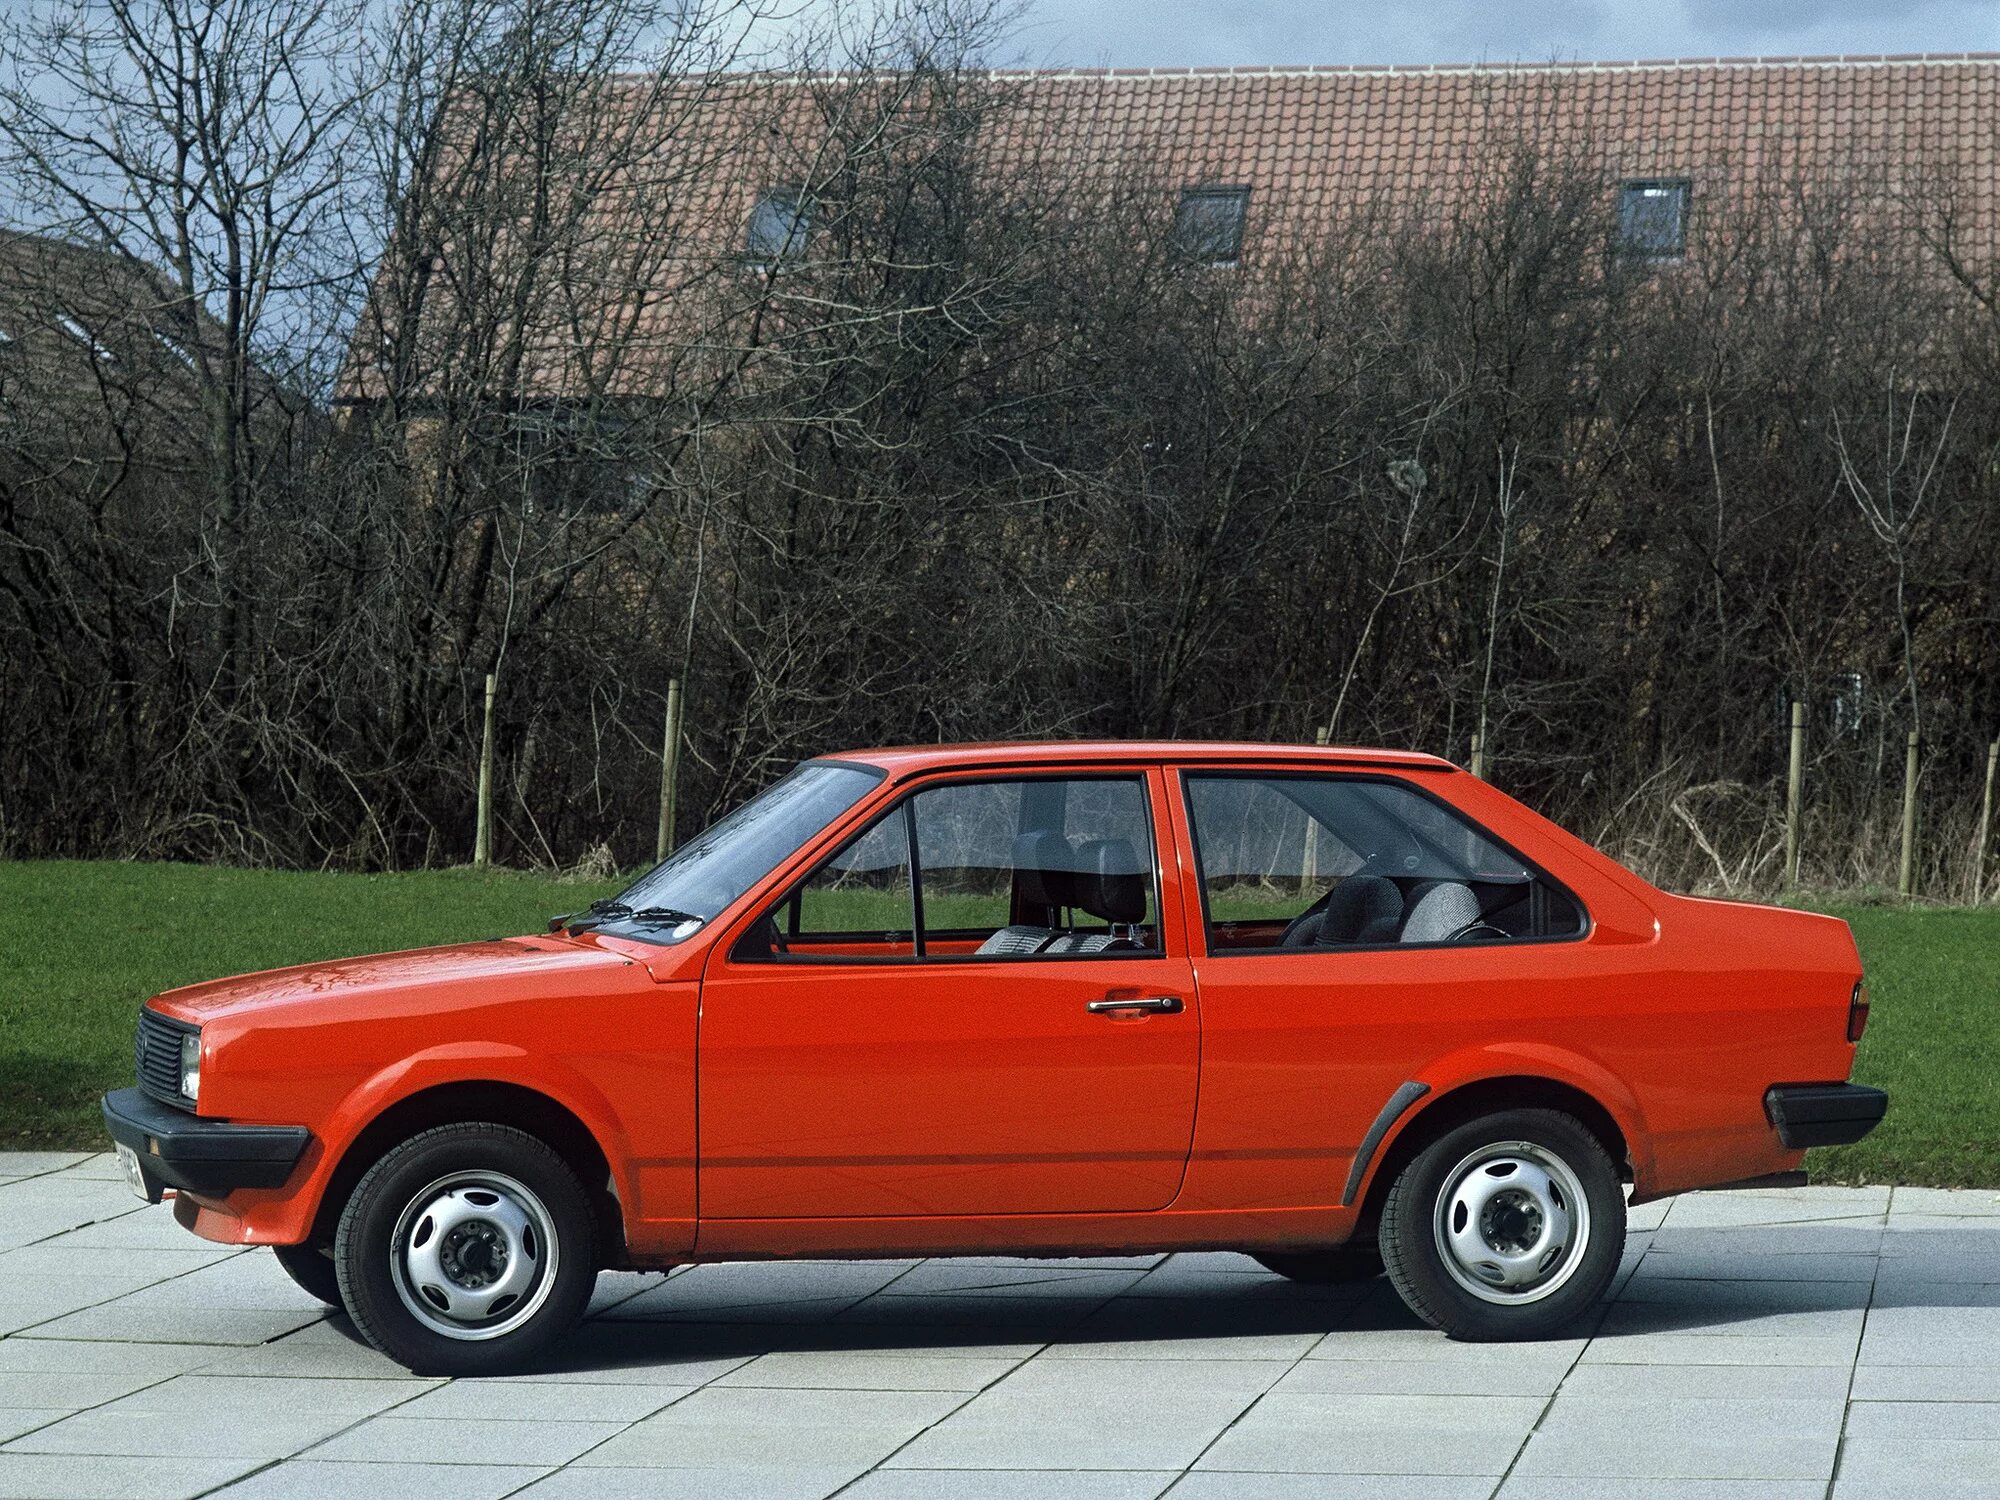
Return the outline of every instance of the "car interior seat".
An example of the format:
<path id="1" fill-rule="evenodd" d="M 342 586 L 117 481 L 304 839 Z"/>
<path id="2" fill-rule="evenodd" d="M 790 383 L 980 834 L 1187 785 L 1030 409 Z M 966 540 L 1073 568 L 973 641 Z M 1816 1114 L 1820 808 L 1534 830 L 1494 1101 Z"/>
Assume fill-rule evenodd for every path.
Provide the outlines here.
<path id="1" fill-rule="evenodd" d="M 1055 920 L 1064 912 L 1081 913 L 1117 927 L 1135 928 L 1147 916 L 1147 880 L 1131 841 L 1119 839 L 1072 842 L 1052 831 L 1026 833 L 1015 840 L 1015 887 L 1020 907 L 1044 909 Z M 1142 946 L 1131 933 L 1078 932 L 1053 926 L 1019 923 L 998 930 L 978 947 L 977 954 L 987 956 L 1088 953 Z"/>
<path id="2" fill-rule="evenodd" d="M 1413 892 L 1399 939 L 1401 943 L 1446 942 L 1483 919 L 1479 900 L 1469 886 L 1453 881 L 1434 881 Z"/>
<path id="3" fill-rule="evenodd" d="M 1106 933 L 1065 932 L 1055 937 L 1042 951 L 1050 954 L 1099 952 L 1116 949 L 1136 949 L 1142 946 L 1130 933 L 1146 918 L 1147 883 L 1131 841 L 1120 839 L 1085 841 L 1075 848 L 1076 870 L 1068 906 L 1111 925 L 1113 931 Z"/>
<path id="4" fill-rule="evenodd" d="M 1393 942 L 1404 913 L 1404 897 L 1392 880 L 1378 875 L 1356 874 L 1344 878 L 1321 901 L 1293 920 L 1280 940 L 1280 945 L 1291 948 Z"/>

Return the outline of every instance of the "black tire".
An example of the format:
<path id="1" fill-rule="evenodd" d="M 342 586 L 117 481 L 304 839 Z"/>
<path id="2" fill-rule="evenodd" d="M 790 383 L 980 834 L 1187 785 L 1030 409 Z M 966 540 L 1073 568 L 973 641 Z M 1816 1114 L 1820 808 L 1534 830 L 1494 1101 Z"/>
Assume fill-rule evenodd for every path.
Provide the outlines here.
<path id="1" fill-rule="evenodd" d="M 343 1305 L 338 1283 L 335 1262 L 330 1252 L 314 1245 L 273 1246 L 275 1257 L 293 1282 L 309 1295 L 337 1309 Z"/>
<path id="2" fill-rule="evenodd" d="M 1451 1130 L 1422 1149 L 1397 1176 L 1384 1205 L 1378 1237 L 1388 1276 L 1415 1315 L 1456 1339 L 1471 1341 L 1528 1340 L 1550 1337 L 1596 1306 L 1618 1269 L 1625 1237 L 1625 1203 L 1617 1171 L 1597 1138 L 1574 1117 L 1549 1109 L 1514 1109 L 1478 1119 Z M 1552 1246 L 1559 1214 L 1571 1226 L 1562 1247 Z M 1523 1277 L 1517 1287 L 1487 1284 L 1510 1275 Z M 1475 1201 L 1486 1204 L 1476 1221 L 1466 1210 Z M 1458 1254 L 1439 1244 L 1457 1236 Z M 1581 1197 L 1582 1216 L 1569 1200 Z"/>
<path id="3" fill-rule="evenodd" d="M 341 1297 L 361 1334 L 378 1349 L 419 1374 L 462 1376 L 507 1373 L 531 1367 L 574 1327 L 586 1307 L 599 1269 L 597 1227 L 585 1189 L 562 1157 L 543 1141 L 511 1126 L 466 1122 L 429 1129 L 387 1152 L 361 1179 L 343 1210 L 335 1240 L 335 1262 Z"/>
<path id="4" fill-rule="evenodd" d="M 1275 1274 L 1303 1284 L 1327 1285 L 1365 1282 L 1383 1274 L 1384 1263 L 1378 1250 L 1372 1246 L 1344 1245 L 1320 1250 L 1287 1252 L 1252 1252 L 1252 1258 Z"/>

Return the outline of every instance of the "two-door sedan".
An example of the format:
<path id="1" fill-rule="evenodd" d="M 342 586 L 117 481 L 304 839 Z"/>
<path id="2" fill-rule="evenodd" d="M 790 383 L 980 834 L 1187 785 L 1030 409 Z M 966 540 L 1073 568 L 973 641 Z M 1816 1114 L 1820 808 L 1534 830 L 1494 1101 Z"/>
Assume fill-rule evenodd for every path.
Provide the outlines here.
<path id="1" fill-rule="evenodd" d="M 104 1114 L 134 1188 L 208 1240 L 272 1246 L 289 1273 L 400 1362 L 427 1373 L 489 1373 L 541 1358 L 583 1312 L 598 1270 L 759 1258 L 1243 1250 L 1286 1277 L 1324 1281 L 1387 1274 L 1418 1316 L 1461 1339 L 1535 1338 L 1561 1328 L 1600 1299 L 1620 1262 L 1627 1201 L 1794 1171 L 1805 1147 L 1859 1140 L 1884 1114 L 1886 1095 L 1845 1082 L 1868 1014 L 1860 963 L 1847 926 L 1823 915 L 1666 895 L 1464 770 L 1423 754 L 1245 744 L 1057 743 L 887 749 L 808 760 L 623 891 L 532 935 L 272 971 L 168 991 L 142 1009 L 136 1087 L 107 1095 Z"/>

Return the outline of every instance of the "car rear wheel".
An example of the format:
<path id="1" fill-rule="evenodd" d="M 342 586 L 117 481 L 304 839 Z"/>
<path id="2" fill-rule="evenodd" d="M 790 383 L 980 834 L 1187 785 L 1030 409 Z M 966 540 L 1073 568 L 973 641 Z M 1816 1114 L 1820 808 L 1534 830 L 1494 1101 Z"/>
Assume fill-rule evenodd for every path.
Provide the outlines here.
<path id="1" fill-rule="evenodd" d="M 595 1221 L 583 1187 L 565 1161 L 547 1143 L 511 1127 L 486 1122 L 432 1128 L 389 1151 L 363 1176 L 343 1211 L 336 1239 L 336 1266 L 342 1299 L 362 1334 L 377 1348 L 420 1374 L 494 1375 L 532 1365 L 575 1325 L 588 1301 L 598 1269 Z"/>
<path id="2" fill-rule="evenodd" d="M 1399 1174 L 1384 1205 L 1379 1238 L 1388 1275 L 1409 1307 L 1429 1324 L 1464 1340 L 1516 1340 L 1549 1337 L 1597 1304 L 1618 1268 L 1625 1236 L 1625 1204 L 1616 1169 L 1596 1137 L 1572 1116 L 1543 1108 L 1498 1113 L 1457 1127 L 1423 1148 Z"/>
<path id="3" fill-rule="evenodd" d="M 328 1251 L 317 1245 L 273 1246 L 276 1259 L 294 1283 L 312 1297 L 335 1308 L 342 1306 L 334 1259 Z"/>
<path id="4" fill-rule="evenodd" d="M 1288 1252 L 1254 1253 L 1252 1258 L 1275 1274 L 1297 1282 L 1309 1284 L 1336 1284 L 1362 1282 L 1380 1276 L 1385 1268 L 1382 1258 L 1376 1247 L 1344 1245 L 1320 1250 Z"/>

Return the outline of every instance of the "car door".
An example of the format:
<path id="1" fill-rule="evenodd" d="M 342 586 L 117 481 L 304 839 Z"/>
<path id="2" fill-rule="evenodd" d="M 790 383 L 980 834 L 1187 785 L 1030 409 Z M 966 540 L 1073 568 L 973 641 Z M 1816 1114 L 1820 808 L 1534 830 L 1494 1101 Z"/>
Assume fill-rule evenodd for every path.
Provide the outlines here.
<path id="1" fill-rule="evenodd" d="M 1175 1199 L 1186 1167 L 1195 1116 L 1201 1029 L 1175 880 L 1163 880 L 1158 857 L 1165 779 L 1156 769 L 1099 774 L 958 776 L 919 784 L 715 952 L 704 977 L 699 1045 L 699 1197 L 702 1220 L 1037 1214 L 1158 1210 Z"/>
<path id="2" fill-rule="evenodd" d="M 1591 965 L 1578 962 L 1589 921 L 1572 895 L 1413 781 L 1379 775 L 1191 769 L 1181 773 L 1185 796 L 1179 811 L 1200 892 L 1188 901 L 1205 1022 L 1202 1119 L 1183 1208 L 1305 1207 L 1339 1204 L 1371 1126 L 1398 1091 L 1435 1057 L 1484 1045 L 1534 1045 L 1555 1016 L 1603 1006 Z"/>

